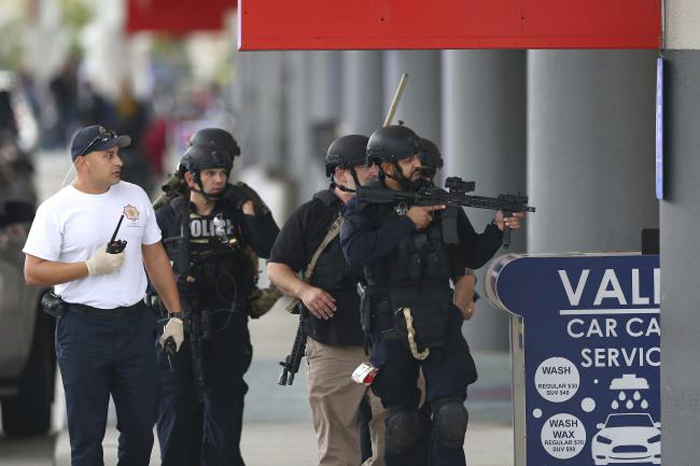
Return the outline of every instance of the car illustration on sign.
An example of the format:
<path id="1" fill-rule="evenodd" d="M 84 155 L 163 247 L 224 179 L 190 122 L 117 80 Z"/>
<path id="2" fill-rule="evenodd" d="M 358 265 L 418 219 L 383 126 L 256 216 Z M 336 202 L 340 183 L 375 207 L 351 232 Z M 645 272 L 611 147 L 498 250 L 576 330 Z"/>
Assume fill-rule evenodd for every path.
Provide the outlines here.
<path id="1" fill-rule="evenodd" d="M 605 423 L 596 425 L 599 431 L 593 438 L 591 449 L 595 465 L 602 465 L 636 463 L 661 465 L 661 438 L 660 423 L 655 423 L 648 413 L 625 413 L 623 414 L 610 414 L 607 418 Z"/>

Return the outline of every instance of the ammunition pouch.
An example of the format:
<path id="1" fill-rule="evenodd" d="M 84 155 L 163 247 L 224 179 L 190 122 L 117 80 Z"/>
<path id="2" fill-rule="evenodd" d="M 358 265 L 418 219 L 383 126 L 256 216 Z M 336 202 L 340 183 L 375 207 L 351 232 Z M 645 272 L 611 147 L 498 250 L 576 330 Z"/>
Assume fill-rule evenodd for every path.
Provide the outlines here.
<path id="1" fill-rule="evenodd" d="M 61 299 L 62 298 L 56 295 L 51 291 L 48 291 L 42 296 L 41 301 L 41 305 L 44 312 L 49 315 L 55 318 L 60 318 L 63 314 L 67 307 L 67 303 Z"/>
<path id="2" fill-rule="evenodd" d="M 309 283 L 326 291 L 331 291 L 344 289 L 355 284 L 363 278 L 362 268 L 353 268 L 348 265 L 342 251 L 339 239 L 337 238 L 327 245 L 316 261 Z"/>
<path id="3" fill-rule="evenodd" d="M 359 294 L 361 299 L 360 304 L 360 312 L 361 326 L 362 330 L 365 335 L 369 334 L 371 327 L 372 315 L 371 294 L 358 282 L 357 286 Z"/>
<path id="4" fill-rule="evenodd" d="M 389 295 L 391 308 L 394 316 L 394 329 L 398 340 L 408 346 L 408 340 L 409 328 L 407 324 L 404 308 L 409 308 L 412 321 L 413 337 L 418 348 L 438 348 L 444 345 L 447 334 L 450 307 L 449 296 L 448 292 L 436 293 L 426 293 L 424 289 L 416 289 L 400 288 L 390 290 Z"/>

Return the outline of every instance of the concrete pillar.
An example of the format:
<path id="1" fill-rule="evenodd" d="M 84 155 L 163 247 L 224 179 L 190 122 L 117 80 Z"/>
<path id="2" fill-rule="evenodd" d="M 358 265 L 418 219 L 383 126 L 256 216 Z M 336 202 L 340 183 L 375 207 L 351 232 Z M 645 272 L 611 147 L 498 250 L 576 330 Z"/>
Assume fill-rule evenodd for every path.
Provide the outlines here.
<path id="1" fill-rule="evenodd" d="M 284 77 L 283 117 L 286 124 L 285 131 L 285 138 L 289 163 L 286 170 L 287 174 L 299 181 L 295 192 L 297 205 L 309 199 L 317 191 L 327 186 L 327 181 L 321 155 L 313 148 L 312 129 L 312 123 L 310 117 L 311 93 L 317 91 L 312 88 L 310 78 L 310 66 L 313 52 L 286 52 L 284 56 Z"/>
<path id="2" fill-rule="evenodd" d="M 700 211 L 698 204 L 700 197 L 700 161 L 696 155 L 700 144 L 700 134 L 697 130 L 700 120 L 697 110 L 700 103 L 700 91 L 695 84 L 700 77 L 700 50 L 667 52 L 666 94 L 667 98 L 666 149 L 666 198 L 661 204 L 661 297 L 662 392 L 663 465 L 675 465 L 694 464 L 700 453 L 700 446 L 695 438 L 700 407 L 700 370 L 698 332 L 700 320 L 697 310 L 697 268 L 700 261 L 700 234 L 694 221 Z"/>
<path id="3" fill-rule="evenodd" d="M 658 208 L 655 200 L 654 165 L 655 51 L 529 51 L 528 56 L 528 191 L 531 203 L 538 209 L 528 222 L 528 251 L 532 253 L 576 251 L 640 251 L 640 229 L 658 226 Z"/>
<path id="4" fill-rule="evenodd" d="M 341 64 L 342 60 L 341 52 L 333 51 L 313 51 L 309 55 L 310 102 L 310 118 L 315 122 L 333 121 L 339 119 L 342 99 L 342 95 L 340 90 L 342 82 L 341 78 L 342 74 Z"/>
<path id="5" fill-rule="evenodd" d="M 470 181 L 476 181 L 476 192 L 481 195 L 496 196 L 501 193 L 526 192 L 525 152 L 526 140 L 526 56 L 524 51 L 444 51 L 442 58 L 443 145 L 442 152 L 446 163 L 443 176 L 459 176 Z M 508 348 L 508 315 L 492 307 L 485 298 L 477 302 L 474 317 L 463 328 L 473 349 L 495 350 Z M 481 231 L 493 218 L 495 212 L 475 209 L 465 209 L 477 232 Z M 511 249 L 505 252 L 523 252 L 524 236 L 522 231 L 512 235 Z M 483 298 L 483 274 L 477 270 L 477 289 Z"/>
<path id="6" fill-rule="evenodd" d="M 382 51 L 344 51 L 342 57 L 342 103 L 343 113 L 339 133 L 344 134 L 363 134 L 368 136 L 375 130 L 380 127 L 386 110 L 383 104 L 383 66 Z"/>
<path id="7" fill-rule="evenodd" d="M 323 159 L 329 146 L 337 137 L 337 128 L 340 120 L 342 96 L 341 90 L 342 86 L 341 52 L 335 51 L 313 51 L 308 54 L 309 60 L 308 64 L 309 82 L 309 117 L 311 144 L 309 156 L 310 155 L 316 168 L 323 167 Z"/>
<path id="8" fill-rule="evenodd" d="M 406 125 L 417 132 L 421 136 L 430 139 L 440 146 L 441 140 L 441 80 L 440 51 L 391 51 L 385 52 L 384 73 L 384 108 L 382 114 L 382 122 L 386 115 L 402 74 L 408 72 L 409 76 L 408 86 L 398 107 L 393 123 L 403 120 Z"/>
<path id="9" fill-rule="evenodd" d="M 285 130 L 283 115 L 283 55 L 279 52 L 248 52 L 236 54 L 236 70 L 237 78 L 234 82 L 233 105 L 236 121 L 236 135 L 240 140 L 244 165 L 259 163 L 269 168 L 284 169 L 288 163 L 286 146 L 284 144 L 283 134 Z"/>
<path id="10" fill-rule="evenodd" d="M 700 4 L 694 0 L 667 0 L 666 14 L 665 89 L 665 198 L 660 204 L 661 232 L 661 345 L 662 349 L 661 392 L 663 443 L 662 459 L 665 466 L 683 466 L 697 463 L 700 452 L 700 445 L 697 441 L 697 420 L 700 415 L 700 344 L 698 337 L 700 318 L 697 309 L 697 269 L 700 262 L 700 233 L 695 220 L 700 212 L 700 183 L 700 161 L 697 154 L 700 143 L 699 123 L 700 91 L 697 84 L 700 79 L 700 32 L 696 26 L 700 21 Z"/>

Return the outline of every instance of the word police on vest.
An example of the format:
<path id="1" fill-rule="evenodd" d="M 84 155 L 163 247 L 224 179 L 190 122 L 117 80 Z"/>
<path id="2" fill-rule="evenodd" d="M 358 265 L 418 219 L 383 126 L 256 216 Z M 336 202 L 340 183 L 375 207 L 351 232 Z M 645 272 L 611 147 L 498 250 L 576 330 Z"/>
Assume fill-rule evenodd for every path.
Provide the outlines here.
<path id="1" fill-rule="evenodd" d="M 228 236 L 233 236 L 235 233 L 235 228 L 230 219 L 216 218 L 210 219 L 192 219 L 190 225 L 191 238 L 214 237 L 221 237 L 222 233 Z"/>

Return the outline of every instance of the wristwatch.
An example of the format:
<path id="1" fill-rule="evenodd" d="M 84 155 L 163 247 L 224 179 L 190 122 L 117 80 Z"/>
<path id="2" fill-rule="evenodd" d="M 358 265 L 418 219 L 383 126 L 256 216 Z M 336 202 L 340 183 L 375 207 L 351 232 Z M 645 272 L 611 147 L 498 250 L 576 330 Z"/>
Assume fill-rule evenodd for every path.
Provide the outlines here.
<path id="1" fill-rule="evenodd" d="M 184 312 L 182 311 L 175 311 L 173 312 L 169 312 L 168 315 L 169 318 L 176 318 L 183 319 L 184 315 Z"/>

